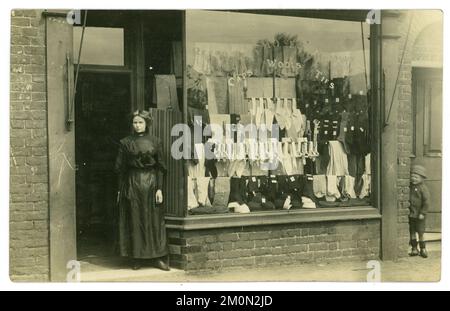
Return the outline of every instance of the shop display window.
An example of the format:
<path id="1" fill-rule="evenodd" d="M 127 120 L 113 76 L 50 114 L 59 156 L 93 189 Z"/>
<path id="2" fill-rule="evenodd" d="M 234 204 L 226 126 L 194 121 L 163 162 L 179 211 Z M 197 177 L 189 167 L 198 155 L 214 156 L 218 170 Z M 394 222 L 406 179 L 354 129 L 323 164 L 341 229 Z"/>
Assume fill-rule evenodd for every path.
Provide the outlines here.
<path id="1" fill-rule="evenodd" d="M 186 11 L 186 69 L 187 121 L 192 131 L 203 135 L 192 135 L 188 163 L 187 197 L 189 214 L 242 213 L 298 209 L 313 209 L 371 205 L 371 169 L 370 86 L 370 43 L 368 39 L 370 25 L 360 22 L 215 11 Z"/>

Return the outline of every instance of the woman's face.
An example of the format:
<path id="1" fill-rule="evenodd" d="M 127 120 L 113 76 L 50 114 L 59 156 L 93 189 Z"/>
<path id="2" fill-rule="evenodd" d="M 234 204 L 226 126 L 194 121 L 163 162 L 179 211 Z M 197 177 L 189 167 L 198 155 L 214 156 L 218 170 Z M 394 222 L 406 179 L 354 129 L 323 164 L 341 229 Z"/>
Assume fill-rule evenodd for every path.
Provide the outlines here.
<path id="1" fill-rule="evenodd" d="M 141 117 L 139 116 L 135 116 L 133 119 L 133 127 L 135 132 L 138 133 L 144 133 L 146 128 L 146 124 L 145 120 Z"/>

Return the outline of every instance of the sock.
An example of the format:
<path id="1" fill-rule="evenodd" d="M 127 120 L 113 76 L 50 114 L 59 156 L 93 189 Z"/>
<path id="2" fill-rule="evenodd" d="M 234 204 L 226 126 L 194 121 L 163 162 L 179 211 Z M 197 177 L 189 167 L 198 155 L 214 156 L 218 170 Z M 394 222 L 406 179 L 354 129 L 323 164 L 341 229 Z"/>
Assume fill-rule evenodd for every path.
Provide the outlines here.
<path id="1" fill-rule="evenodd" d="M 370 180 L 370 175 L 364 174 L 362 176 L 362 188 L 360 193 L 359 198 L 362 199 L 370 194 L 370 184 L 371 178 Z"/>
<path id="2" fill-rule="evenodd" d="M 337 187 L 337 176 L 333 175 L 328 175 L 326 176 L 327 182 L 327 195 L 335 197 L 337 200 L 341 196 L 339 191 Z"/>
<path id="3" fill-rule="evenodd" d="M 421 249 L 425 249 L 426 248 L 426 244 L 425 241 L 419 241 L 420 250 Z M 416 242 L 417 244 L 417 241 Z"/>
<path id="4" fill-rule="evenodd" d="M 317 198 L 321 198 L 325 196 L 327 191 L 326 190 L 326 179 L 325 175 L 314 175 L 313 178 L 313 186 L 314 194 Z"/>
<path id="5" fill-rule="evenodd" d="M 283 205 L 283 209 L 288 210 L 292 207 L 291 201 L 291 197 L 289 196 L 288 195 Z"/>
<path id="6" fill-rule="evenodd" d="M 344 176 L 344 181 L 345 185 L 344 188 L 344 192 L 351 198 L 356 198 L 356 196 L 354 188 L 355 182 L 355 178 L 349 175 L 345 175 L 347 176 Z"/>
<path id="7" fill-rule="evenodd" d="M 282 107 L 282 102 L 280 98 L 277 98 L 276 109 L 275 113 L 275 117 L 277 121 L 279 127 L 282 131 L 285 128 L 286 124 L 285 116 L 284 115 L 284 111 Z"/>
<path id="8" fill-rule="evenodd" d="M 198 202 L 195 192 L 196 194 L 197 189 L 196 184 L 196 179 L 188 177 L 187 187 L 188 195 L 188 210 L 199 207 Z"/>
<path id="9" fill-rule="evenodd" d="M 292 122 L 291 118 L 292 112 L 289 108 L 288 98 L 284 98 L 283 101 L 283 114 L 285 118 L 285 127 L 288 131 L 291 128 Z"/>
<path id="10" fill-rule="evenodd" d="M 208 189 L 210 177 L 199 177 L 197 178 L 198 196 L 198 203 L 203 206 L 209 206 L 211 205 L 208 198 Z"/>

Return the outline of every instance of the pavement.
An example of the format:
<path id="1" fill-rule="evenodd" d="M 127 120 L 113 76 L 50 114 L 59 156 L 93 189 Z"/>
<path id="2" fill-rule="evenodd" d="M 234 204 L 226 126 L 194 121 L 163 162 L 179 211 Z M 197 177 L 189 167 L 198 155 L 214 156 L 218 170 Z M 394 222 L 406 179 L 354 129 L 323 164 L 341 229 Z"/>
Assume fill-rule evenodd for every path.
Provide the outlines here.
<path id="1" fill-rule="evenodd" d="M 205 273 L 187 273 L 183 270 L 173 269 L 167 272 L 151 267 L 145 267 L 135 271 L 130 269 L 125 261 L 119 258 L 115 260 L 98 258 L 86 258 L 81 261 L 81 282 L 174 282 L 178 283 L 201 282 L 299 282 L 303 281 L 314 282 L 368 282 L 368 276 L 379 276 L 381 282 L 439 282 L 441 274 L 441 243 L 437 237 L 428 243 L 427 248 L 430 256 L 426 259 L 419 257 L 407 257 L 392 261 L 378 261 L 368 266 L 368 261 L 355 261 L 335 260 L 327 262 L 258 268 L 242 268 L 228 269 L 217 272 Z M 378 262 L 380 274 L 369 273 L 378 269 Z"/>

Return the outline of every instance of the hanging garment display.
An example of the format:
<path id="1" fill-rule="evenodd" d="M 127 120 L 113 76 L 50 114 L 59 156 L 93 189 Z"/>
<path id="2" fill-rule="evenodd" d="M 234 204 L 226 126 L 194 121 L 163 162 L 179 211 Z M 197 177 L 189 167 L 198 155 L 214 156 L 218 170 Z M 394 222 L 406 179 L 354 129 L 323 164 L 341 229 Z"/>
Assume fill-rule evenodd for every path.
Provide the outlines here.
<path id="1" fill-rule="evenodd" d="M 206 170 L 205 163 L 205 156 L 204 145 L 200 143 L 194 145 L 195 155 L 196 155 L 196 159 L 198 162 L 198 164 L 196 166 L 196 173 L 195 177 L 204 177 L 205 175 Z"/>
<path id="2" fill-rule="evenodd" d="M 216 179 L 215 178 L 211 178 L 209 179 L 208 190 L 208 199 L 212 206 L 214 204 L 215 194 L 215 183 Z"/>
<path id="3" fill-rule="evenodd" d="M 283 103 L 281 98 L 277 98 L 276 100 L 276 104 L 275 117 L 278 125 L 281 130 L 283 130 L 286 126 L 286 119 L 285 112 L 283 108 L 282 103 Z"/>
<path id="4" fill-rule="evenodd" d="M 311 208 L 316 208 L 316 204 L 308 197 L 302 196 L 302 208 L 313 209 Z"/>
<path id="5" fill-rule="evenodd" d="M 197 198 L 198 196 L 197 191 L 197 187 L 196 178 L 194 178 L 188 177 L 187 182 L 187 200 L 188 210 L 195 208 L 199 206 Z"/>
<path id="6" fill-rule="evenodd" d="M 254 98 L 258 98 L 260 97 L 267 98 L 273 98 L 273 78 L 263 78 L 251 77 L 247 77 L 246 81 L 247 81 L 246 99 Z"/>
<path id="7" fill-rule="evenodd" d="M 243 203 L 244 204 L 240 204 L 236 202 L 232 202 L 228 204 L 228 208 L 233 210 L 236 213 L 249 213 L 251 212 L 247 204 Z"/>
<path id="8" fill-rule="evenodd" d="M 330 160 L 327 169 L 327 175 L 335 175 L 340 176 L 349 175 L 348 166 L 347 154 L 345 152 L 341 142 L 332 140 L 334 141 L 329 141 L 329 152 Z"/>
<path id="9" fill-rule="evenodd" d="M 323 198 L 327 193 L 327 183 L 326 176 L 324 175 L 314 175 L 313 178 L 313 185 L 314 195 L 318 198 Z"/>
<path id="10" fill-rule="evenodd" d="M 244 114 L 248 112 L 248 106 L 244 96 L 244 80 L 239 78 L 233 78 L 232 82 L 230 82 L 230 78 L 228 83 L 229 105 L 229 110 L 230 114 Z"/>
<path id="11" fill-rule="evenodd" d="M 246 195 L 245 192 L 246 187 L 245 180 L 244 178 L 232 177 L 230 179 L 230 193 L 228 201 L 230 203 L 236 202 L 239 204 L 244 204 Z"/>
<path id="12" fill-rule="evenodd" d="M 307 174 L 303 176 L 304 182 L 304 187 L 303 196 L 304 196 L 315 202 L 317 201 L 317 199 L 314 192 L 314 176 L 310 174 Z M 321 194 L 323 190 L 320 190 Z"/>
<path id="13" fill-rule="evenodd" d="M 208 198 L 208 189 L 209 185 L 210 177 L 197 177 L 197 189 L 198 195 L 197 199 L 200 206 L 211 206 L 211 204 Z"/>
<path id="14" fill-rule="evenodd" d="M 297 63 L 297 47 L 293 46 L 284 46 L 282 47 L 283 51 L 283 61 L 284 67 L 282 72 L 282 76 L 287 77 L 294 77 L 296 76 L 298 72 Z"/>
<path id="15" fill-rule="evenodd" d="M 226 125 L 231 123 L 230 115 L 228 114 L 210 114 L 210 121 L 211 127 L 212 137 L 217 139 L 221 139 L 227 134 L 224 130 L 225 126 Z"/>
<path id="16" fill-rule="evenodd" d="M 281 160 L 282 158 L 282 164 L 286 175 L 293 175 L 294 171 L 293 170 L 293 163 L 291 155 L 289 152 L 289 144 L 287 143 L 282 143 L 283 147 L 282 154 Z"/>
<path id="17" fill-rule="evenodd" d="M 273 49 L 273 63 L 274 71 L 276 76 L 284 76 L 286 73 L 284 69 L 283 54 L 283 47 L 279 46 L 274 46 Z"/>
<path id="18" fill-rule="evenodd" d="M 370 153 L 365 156 L 365 173 L 366 175 L 370 175 L 371 173 L 371 155 Z"/>
<path id="19" fill-rule="evenodd" d="M 172 109 L 180 112 L 179 106 L 177 92 L 175 75 L 155 75 L 153 81 L 154 81 L 153 86 L 153 102 L 156 103 L 157 108 L 164 109 Z"/>
<path id="20" fill-rule="evenodd" d="M 371 176 L 366 174 L 363 174 L 362 177 L 362 185 L 360 193 L 358 197 L 361 199 L 362 199 L 370 195 L 371 189 Z"/>
<path id="21" fill-rule="evenodd" d="M 283 207 L 282 208 L 286 210 L 292 209 L 290 208 L 292 207 L 291 196 L 289 195 L 288 194 L 283 204 Z"/>
<path id="22" fill-rule="evenodd" d="M 285 209 L 348 206 L 364 201 L 370 194 L 370 147 L 368 117 L 366 98 L 355 94 L 352 101 L 348 100 L 349 79 L 342 77 L 329 81 L 308 75 L 303 71 L 314 72 L 318 69 L 327 74 L 342 74 L 344 66 L 315 58 L 300 71 L 297 65 L 298 49 L 293 46 L 275 46 L 266 40 L 259 45 L 248 48 L 238 44 L 200 44 L 198 53 L 194 53 L 194 67 L 202 73 L 196 77 L 194 69 L 189 82 L 195 87 L 188 87 L 188 107 L 195 108 L 200 111 L 188 110 L 189 118 L 196 114 L 210 119 L 206 123 L 218 123 L 223 132 L 213 129 L 212 134 L 219 137 L 210 141 L 209 149 L 213 151 L 214 159 L 196 160 L 188 168 L 188 176 L 195 176 L 195 194 L 199 208 L 210 203 L 214 207 L 226 206 L 233 212 L 244 213 L 276 209 Z M 222 196 L 227 198 L 220 203 L 220 176 L 228 176 L 228 190 Z M 223 79 L 222 98 L 219 94 L 218 78 Z M 203 182 L 208 179 L 206 202 L 204 198 Z M 196 154 L 202 151 L 196 146 L 192 148 Z M 273 137 L 275 128 L 279 135 Z M 334 82 L 334 88 L 330 88 L 330 82 Z"/>
<path id="23" fill-rule="evenodd" d="M 288 131 L 291 127 L 292 123 L 292 118 L 291 120 L 292 114 L 292 103 L 288 98 L 284 98 L 283 101 L 283 108 L 285 119 L 285 126 Z"/>
<path id="24" fill-rule="evenodd" d="M 258 100 L 257 102 L 255 99 L 255 105 L 256 106 L 252 107 L 254 115 L 255 123 L 256 127 L 259 128 L 264 121 L 262 119 L 264 111 L 264 100 L 261 96 Z M 253 99 L 252 101 L 252 106 L 253 104 Z"/>
<path id="25" fill-rule="evenodd" d="M 208 104 L 208 110 L 210 114 L 228 114 L 229 112 L 228 105 L 228 101 L 227 78 L 223 77 L 215 77 L 211 76 L 206 78 L 206 85 Z"/>
<path id="26" fill-rule="evenodd" d="M 270 82 L 273 88 L 273 84 L 275 81 L 275 94 L 269 97 L 292 98 L 297 98 L 296 89 L 296 79 L 294 78 L 275 78 L 275 80 Z"/>
<path id="27" fill-rule="evenodd" d="M 262 71 L 265 76 L 269 76 L 273 75 L 274 71 L 273 50 L 271 45 L 265 44 L 263 47 L 263 62 Z"/>
<path id="28" fill-rule="evenodd" d="M 337 176 L 333 175 L 327 175 L 326 178 L 326 189 L 327 187 L 326 194 L 326 200 L 329 201 L 335 201 L 335 200 L 340 198 L 341 195 L 340 194 L 338 187 L 338 183 Z"/>
<path id="29" fill-rule="evenodd" d="M 341 120 L 340 125 L 339 134 L 337 138 L 338 141 L 341 142 L 344 148 L 344 150 L 348 155 L 350 152 L 350 150 L 348 145 L 346 141 L 346 137 L 348 130 L 348 124 L 349 113 L 345 111 L 344 110 L 341 114 Z"/>
<path id="30" fill-rule="evenodd" d="M 253 50 L 253 61 L 252 71 L 254 76 L 258 77 L 262 76 L 262 70 L 263 64 L 264 58 L 263 60 L 264 55 L 263 46 L 259 45 L 256 45 Z"/>
<path id="31" fill-rule="evenodd" d="M 355 178 L 349 175 L 346 175 L 344 178 L 344 189 L 343 191 L 345 195 L 352 199 L 356 198 L 355 189 L 354 191 L 355 183 Z"/>
<path id="32" fill-rule="evenodd" d="M 218 113 L 218 107 L 216 99 L 215 88 L 214 82 L 211 78 L 207 77 L 206 78 L 206 85 L 208 102 L 208 106 L 207 110 L 208 110 L 210 114 L 214 114 Z"/>
<path id="33" fill-rule="evenodd" d="M 187 110 L 188 114 L 188 124 L 191 128 L 194 124 L 198 125 L 202 125 L 209 124 L 210 122 L 209 114 L 207 110 L 195 108 L 188 106 Z M 197 118 L 199 121 L 198 123 L 196 120 Z"/>
<path id="34" fill-rule="evenodd" d="M 228 201 L 230 194 L 230 178 L 228 177 L 218 177 L 215 179 L 214 196 L 214 201 L 212 202 L 214 207 L 225 207 L 228 205 Z"/>

